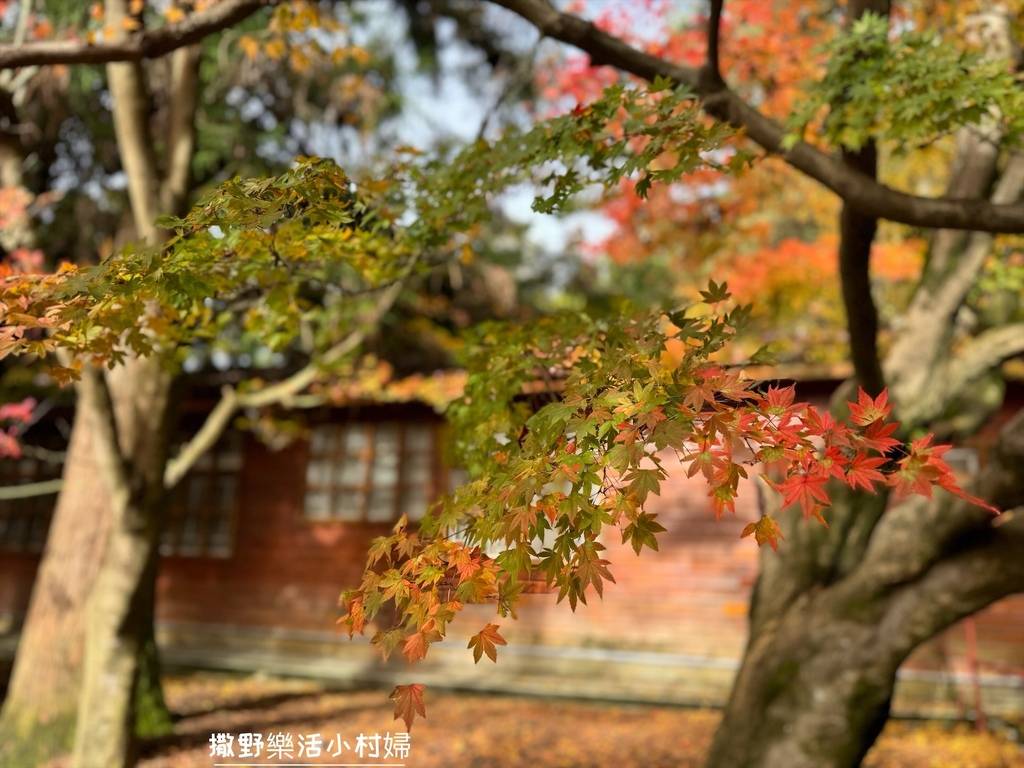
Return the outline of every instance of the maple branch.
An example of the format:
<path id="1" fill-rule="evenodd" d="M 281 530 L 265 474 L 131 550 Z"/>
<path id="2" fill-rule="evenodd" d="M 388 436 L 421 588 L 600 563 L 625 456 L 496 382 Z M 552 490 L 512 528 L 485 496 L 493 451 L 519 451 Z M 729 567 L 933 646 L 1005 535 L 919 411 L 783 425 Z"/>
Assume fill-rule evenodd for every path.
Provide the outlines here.
<path id="1" fill-rule="evenodd" d="M 188 199 L 195 142 L 195 116 L 197 108 L 199 86 L 199 70 L 202 54 L 202 46 L 194 45 L 173 52 L 170 61 L 170 103 L 168 111 L 166 136 L 167 156 L 165 175 L 160 188 L 160 201 L 163 212 L 178 215 Z"/>
<path id="2" fill-rule="evenodd" d="M 878 636 L 894 649 L 912 648 L 959 620 L 972 614 L 1005 596 L 1024 591 L 1024 559 L 1019 554 L 1024 551 L 1024 505 L 1006 512 L 966 539 L 966 545 L 962 550 L 945 557 L 934 565 L 919 579 L 898 589 L 888 602 L 888 606 L 879 624 Z"/>
<path id="3" fill-rule="evenodd" d="M 711 82 L 721 86 L 725 84 L 721 73 L 719 48 L 720 48 L 721 19 L 724 4 L 724 0 L 710 0 L 710 11 L 707 29 L 707 53 L 703 76 L 709 78 Z"/>
<path id="4" fill-rule="evenodd" d="M 914 498 L 896 506 L 882 518 L 860 563 L 843 585 L 853 595 L 885 594 L 896 588 L 924 577 L 928 570 L 988 530 L 1001 527 L 1003 520 L 965 500 L 943 492 L 936 499 Z M 1018 469 L 1024 462 L 1024 410 L 1020 410 L 1002 429 L 992 462 L 982 471 L 970 491 L 1002 508 L 1018 507 L 1024 502 L 1024 476 Z"/>
<path id="5" fill-rule="evenodd" d="M 365 340 L 371 328 L 375 327 L 397 299 L 404 282 L 400 280 L 388 286 L 363 321 L 361 325 L 328 350 L 316 362 L 311 362 L 284 380 L 252 392 L 240 392 L 233 386 L 224 386 L 221 391 L 221 398 L 192 439 L 185 444 L 177 457 L 168 461 L 164 475 L 164 486 L 169 491 L 183 478 L 199 458 L 216 443 L 236 413 L 243 408 L 255 408 L 278 404 L 294 407 L 303 405 L 298 398 L 300 392 L 310 385 L 324 368 L 338 361 L 361 345 Z"/>
<path id="6" fill-rule="evenodd" d="M 112 62 L 135 61 L 160 57 L 180 48 L 199 42 L 206 37 L 238 23 L 262 8 L 274 5 L 280 0 L 225 0 L 204 11 L 192 14 L 183 21 L 148 31 L 139 32 L 123 39 L 91 43 L 87 41 L 46 41 L 17 45 L 0 45 L 0 70 L 30 65 L 106 64 Z"/>
<path id="7" fill-rule="evenodd" d="M 948 351 L 957 313 L 977 280 L 992 250 L 992 235 L 983 232 L 961 233 L 938 231 L 933 239 L 924 278 L 915 293 L 885 364 L 890 391 L 899 404 L 901 420 L 910 425 L 923 423 L 937 417 L 958 393 L 943 372 L 950 370 Z M 963 188 L 965 177 L 972 177 L 980 192 L 982 183 L 994 172 L 997 158 L 987 147 L 974 141 L 970 133 L 961 136 L 965 151 L 957 158 L 961 169 L 950 185 Z M 993 203 L 1016 203 L 1024 189 L 1024 152 L 1016 152 L 1010 157 L 992 195 Z M 961 378 L 959 370 L 953 369 L 953 377 L 962 384 L 970 380 Z M 936 380 L 945 381 L 946 387 L 935 386 Z"/>
<path id="8" fill-rule="evenodd" d="M 969 342 L 963 352 L 948 364 L 949 382 L 946 389 L 955 396 L 964 390 L 966 385 L 987 371 L 1018 355 L 1024 354 L 1024 331 L 1019 324 L 1010 324 L 989 329 L 983 332 Z"/>
<path id="9" fill-rule="evenodd" d="M 783 150 L 782 142 L 787 133 L 781 125 L 764 115 L 723 84 L 715 85 L 702 80 L 698 69 L 672 63 L 638 49 L 581 18 L 555 9 L 547 0 L 490 0 L 528 20 L 543 35 L 576 47 L 590 55 L 592 64 L 613 66 L 649 81 L 660 75 L 693 89 L 706 112 L 721 121 L 744 130 L 747 136 L 767 151 L 778 155 L 796 169 L 826 186 L 865 215 L 922 227 L 1013 233 L 1024 232 L 1024 206 L 993 203 L 984 199 L 927 198 L 899 192 L 843 165 L 841 161 L 802 141 L 787 152 Z"/>
<path id="10" fill-rule="evenodd" d="M 0 500 L 10 500 L 34 497 L 59 493 L 63 487 L 63 479 L 58 478 L 50 480 L 33 482 L 10 486 L 0 486 Z"/>
<path id="11" fill-rule="evenodd" d="M 863 212 L 845 199 L 840 214 L 839 268 L 841 292 L 845 310 L 851 357 L 856 378 L 860 386 L 873 397 L 881 393 L 885 384 L 878 347 L 878 312 L 873 297 L 870 272 L 870 259 L 872 246 L 877 230 L 878 218 Z M 878 164 L 877 146 L 873 139 L 869 139 L 859 150 L 842 149 L 841 160 L 844 166 L 877 182 Z M 848 9 L 847 19 L 851 24 L 869 11 L 889 15 L 889 0 L 853 0 Z"/>

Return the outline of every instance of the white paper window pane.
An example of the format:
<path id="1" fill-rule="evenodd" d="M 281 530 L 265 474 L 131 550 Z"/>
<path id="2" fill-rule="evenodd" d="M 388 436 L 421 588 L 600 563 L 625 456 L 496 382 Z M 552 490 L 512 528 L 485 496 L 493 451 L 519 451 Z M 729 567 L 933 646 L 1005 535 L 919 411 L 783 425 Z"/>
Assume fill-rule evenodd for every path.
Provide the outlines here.
<path id="1" fill-rule="evenodd" d="M 386 488 L 375 488 L 370 495 L 367 513 L 367 520 L 374 522 L 388 522 L 395 519 L 395 489 L 391 487 Z"/>
<path id="2" fill-rule="evenodd" d="M 401 512 L 406 515 L 411 520 L 418 520 L 422 518 L 430 501 L 424 488 L 408 488 L 403 494 L 403 502 Z"/>
<path id="3" fill-rule="evenodd" d="M 222 472 L 226 472 L 233 473 L 238 472 L 242 469 L 243 461 L 243 455 L 239 446 L 234 446 L 217 456 L 217 469 Z"/>
<path id="4" fill-rule="evenodd" d="M 420 454 L 406 456 L 404 468 L 404 483 L 408 485 L 425 486 L 429 486 L 432 474 L 431 459 L 430 455 Z"/>
<path id="5" fill-rule="evenodd" d="M 205 500 L 205 477 L 201 475 L 191 477 L 187 479 L 185 502 L 186 509 L 190 511 L 198 511 L 203 508 Z"/>
<path id="6" fill-rule="evenodd" d="M 334 507 L 334 515 L 337 519 L 346 520 L 360 520 L 362 517 L 362 510 L 365 494 L 357 491 L 345 491 L 335 496 Z"/>
<path id="7" fill-rule="evenodd" d="M 382 424 L 377 426 L 375 437 L 375 446 L 377 455 L 388 455 L 397 456 L 400 448 L 399 432 L 399 428 L 397 424 Z"/>
<path id="8" fill-rule="evenodd" d="M 374 488 L 391 487 L 397 485 L 398 477 L 399 457 L 397 453 L 388 449 L 378 449 L 372 469 L 372 483 Z"/>
<path id="9" fill-rule="evenodd" d="M 222 516 L 211 519 L 208 540 L 208 551 L 212 554 L 216 554 L 220 555 L 229 554 L 230 538 L 230 529 L 229 518 Z"/>
<path id="10" fill-rule="evenodd" d="M 331 448 L 332 438 L 332 427 L 317 427 L 313 429 L 310 439 L 310 446 L 311 454 L 318 455 L 329 452 Z"/>
<path id="11" fill-rule="evenodd" d="M 407 453 L 428 454 L 433 451 L 433 436 L 434 430 L 430 425 L 416 424 L 410 424 L 406 431 L 406 438 L 405 449 Z"/>
<path id="12" fill-rule="evenodd" d="M 318 520 L 328 519 L 331 515 L 330 502 L 330 496 L 326 493 L 308 493 L 305 498 L 304 511 L 307 518 Z"/>
<path id="13" fill-rule="evenodd" d="M 349 425 L 344 428 L 343 443 L 345 453 L 350 454 L 361 454 L 367 446 L 366 431 L 366 425 Z"/>
<path id="14" fill-rule="evenodd" d="M 313 459 L 311 458 L 307 465 L 307 481 L 308 485 L 318 488 L 322 488 L 330 485 L 333 466 L 325 459 Z"/>
<path id="15" fill-rule="evenodd" d="M 183 522 L 181 532 L 179 539 L 179 553 L 189 555 L 197 554 L 199 547 L 199 522 L 197 518 L 193 517 L 187 517 Z"/>
<path id="16" fill-rule="evenodd" d="M 348 487 L 362 486 L 365 481 L 366 467 L 366 462 L 355 457 L 347 457 L 343 462 L 340 468 L 340 485 Z"/>
<path id="17" fill-rule="evenodd" d="M 237 484 L 237 478 L 232 475 L 216 476 L 214 483 L 214 508 L 220 511 L 226 512 L 231 510 L 234 506 Z"/>

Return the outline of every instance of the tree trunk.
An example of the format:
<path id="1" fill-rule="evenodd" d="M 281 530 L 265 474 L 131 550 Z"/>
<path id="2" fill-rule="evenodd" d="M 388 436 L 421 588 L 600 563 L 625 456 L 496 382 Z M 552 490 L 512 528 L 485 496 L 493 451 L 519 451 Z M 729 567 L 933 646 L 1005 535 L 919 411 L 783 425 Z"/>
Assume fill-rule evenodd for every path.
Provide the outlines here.
<path id="1" fill-rule="evenodd" d="M 154 694 L 160 686 L 140 676 L 155 669 L 142 662 L 142 653 L 148 648 L 153 652 L 153 618 L 159 539 L 165 491 L 163 479 L 167 456 L 172 380 L 157 357 L 130 361 L 109 375 L 109 385 L 98 371 L 84 377 L 80 405 L 105 416 L 106 436 L 98 451 L 103 476 L 107 477 L 111 516 L 104 556 L 86 607 L 84 674 L 79 704 L 72 765 L 82 768 L 99 765 L 114 767 L 134 764 L 136 716 L 153 717 Z M 144 713 L 136 706 L 146 701 L 150 710 Z"/>
<path id="2" fill-rule="evenodd" d="M 92 414 L 81 408 L 77 411 L 64 470 L 64 490 L 59 497 L 42 562 L 38 571 L 0 719 L 0 765 L 16 768 L 34 768 L 57 755 L 71 750 L 78 696 L 81 686 L 84 622 L 83 606 L 96 577 L 107 526 L 105 491 L 94 460 Z"/>
<path id="3" fill-rule="evenodd" d="M 951 624 L 1006 595 L 1024 590 L 1024 516 L 1024 479 L 1017 468 L 1024 462 L 1024 411 L 1004 431 L 994 464 L 986 469 L 974 490 L 1005 508 L 1018 507 L 1013 514 L 999 519 L 945 493 L 934 500 L 914 499 L 888 511 L 874 526 L 874 534 L 848 570 L 819 570 L 813 548 L 789 556 L 803 559 L 803 568 L 791 562 L 762 571 L 751 609 L 751 638 L 707 762 L 706 768 L 856 768 L 887 721 L 898 666 L 917 646 Z M 836 498 L 834 515 L 841 519 L 874 518 L 877 500 L 862 493 Z M 797 535 L 811 524 L 797 519 L 787 526 Z M 806 573 L 817 573 L 813 586 L 807 587 Z M 765 560 L 778 556 L 768 551 Z"/>

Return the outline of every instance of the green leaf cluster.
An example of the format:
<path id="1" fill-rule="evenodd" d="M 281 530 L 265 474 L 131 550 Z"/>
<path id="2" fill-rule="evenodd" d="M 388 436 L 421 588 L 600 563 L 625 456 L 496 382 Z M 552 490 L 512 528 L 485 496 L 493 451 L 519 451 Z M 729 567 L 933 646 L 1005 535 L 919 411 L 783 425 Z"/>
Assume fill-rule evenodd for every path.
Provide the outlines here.
<path id="1" fill-rule="evenodd" d="M 807 87 L 806 98 L 789 119 L 790 132 L 783 144 L 789 149 L 802 139 L 808 125 L 824 107 L 829 111 L 823 125 L 823 138 L 831 145 L 857 150 L 873 139 L 894 142 L 896 152 L 906 152 L 925 146 L 963 126 L 976 125 L 989 120 L 998 123 L 1008 139 L 1019 142 L 1024 133 L 1024 82 L 1010 70 L 1006 61 L 985 59 L 976 52 L 961 50 L 932 31 L 908 30 L 891 37 L 887 18 L 867 12 L 846 31 L 823 47 L 827 66 L 823 79 Z"/>

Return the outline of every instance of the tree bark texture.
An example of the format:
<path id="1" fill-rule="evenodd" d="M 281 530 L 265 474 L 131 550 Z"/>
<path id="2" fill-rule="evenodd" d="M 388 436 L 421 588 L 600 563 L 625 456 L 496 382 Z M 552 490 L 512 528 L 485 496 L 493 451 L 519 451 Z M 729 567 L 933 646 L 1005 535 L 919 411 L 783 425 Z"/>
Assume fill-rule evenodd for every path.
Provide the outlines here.
<path id="1" fill-rule="evenodd" d="M 106 494 L 95 460 L 93 414 L 81 408 L 76 414 L 64 470 L 64 489 L 59 497 L 40 569 L 36 578 L 7 693 L 0 715 L 0 765 L 16 768 L 34 768 L 58 754 L 70 751 L 80 689 L 85 617 L 81 609 L 96 578 L 107 531 Z"/>
<path id="2" fill-rule="evenodd" d="M 994 463 L 982 474 L 974 491 L 1012 510 L 998 518 L 946 493 L 932 501 L 916 498 L 899 505 L 882 516 L 860 562 L 843 577 L 826 586 L 802 589 L 803 574 L 816 571 L 810 551 L 802 569 L 793 563 L 771 574 L 771 587 L 790 597 L 784 605 L 760 582 L 752 609 L 752 633 L 744 659 L 706 765 L 710 768 L 856 768 L 888 719 L 897 668 L 915 647 L 948 626 L 1008 594 L 1024 591 L 1024 477 L 1018 469 L 1024 462 L 1024 415 L 1021 411 L 1004 432 Z M 861 495 L 847 498 L 848 512 L 872 514 L 872 497 Z"/>

